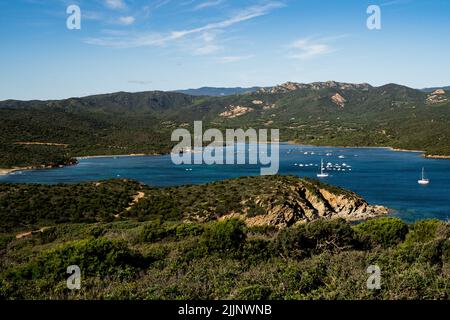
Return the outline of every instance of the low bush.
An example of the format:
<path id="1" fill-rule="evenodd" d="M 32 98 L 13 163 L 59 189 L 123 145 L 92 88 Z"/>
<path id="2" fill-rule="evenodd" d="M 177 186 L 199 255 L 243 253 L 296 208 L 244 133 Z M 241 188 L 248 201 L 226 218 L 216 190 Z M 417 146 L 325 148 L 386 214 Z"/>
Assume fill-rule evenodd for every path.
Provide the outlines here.
<path id="1" fill-rule="evenodd" d="M 407 225 L 401 219 L 397 218 L 381 218 L 379 219 L 371 220 L 361 224 L 355 226 L 354 229 L 360 237 L 367 239 L 374 246 L 381 246 L 385 248 L 389 247 L 394 246 L 405 240 L 406 234 L 407 236 L 409 230 Z"/>
<path id="2" fill-rule="evenodd" d="M 140 234 L 139 240 L 142 242 L 147 242 L 154 243 L 165 239 L 170 240 L 181 240 L 188 237 L 196 236 L 200 236 L 204 231 L 203 226 L 193 223 L 182 223 L 178 224 L 167 222 L 169 223 L 163 223 L 159 220 L 155 220 L 145 224 Z"/>
<path id="3" fill-rule="evenodd" d="M 273 254 L 273 248 L 271 240 L 261 239 L 251 239 L 246 241 L 243 251 L 243 257 L 246 261 L 251 263 L 255 263 L 268 260 Z"/>
<path id="4" fill-rule="evenodd" d="M 249 300 L 251 301 L 266 300 L 270 299 L 270 296 L 272 292 L 272 289 L 268 287 L 259 285 L 254 285 L 252 286 L 246 287 L 239 289 L 236 295 L 236 299 L 239 300 Z"/>
<path id="5" fill-rule="evenodd" d="M 204 233 L 204 229 L 202 225 L 194 223 L 182 223 L 176 227 L 176 236 L 178 240 L 183 239 L 189 237 L 199 236 Z"/>
<path id="6" fill-rule="evenodd" d="M 34 260 L 29 263 L 22 269 L 17 272 L 13 272 L 10 276 L 26 279 L 46 279 L 52 281 L 57 281 L 67 278 L 67 267 L 74 265 L 79 266 L 84 277 L 89 276 L 111 276 L 115 275 L 130 276 L 134 274 L 137 269 L 144 268 L 149 262 L 140 254 L 132 251 L 128 248 L 125 242 L 102 239 L 87 239 L 63 245 L 42 253 Z"/>
<path id="7" fill-rule="evenodd" d="M 13 236 L 1 236 L 0 234 L 0 251 L 6 249 L 8 245 L 14 238 Z"/>
<path id="8" fill-rule="evenodd" d="M 343 220 L 320 220 L 286 229 L 280 232 L 275 242 L 275 247 L 283 256 L 288 257 L 300 258 L 325 251 L 339 251 L 359 246 L 355 234 L 350 225 Z"/>
<path id="9" fill-rule="evenodd" d="M 145 224 L 141 232 L 140 237 L 140 241 L 143 242 L 148 242 L 152 243 L 157 242 L 175 234 L 175 230 L 172 226 L 172 228 L 168 228 L 168 226 L 162 224 L 160 220 L 155 220 L 149 222 Z"/>
<path id="10" fill-rule="evenodd" d="M 427 220 L 419 221 L 410 226 L 410 231 L 406 238 L 405 243 L 420 242 L 424 243 L 425 242 L 435 239 L 437 231 L 441 228 L 445 226 L 445 223 L 441 221 L 433 219 L 434 220 Z"/>
<path id="11" fill-rule="evenodd" d="M 242 221 L 235 219 L 220 221 L 214 223 L 207 228 L 200 239 L 200 245 L 209 253 L 236 253 L 241 250 L 245 242 L 246 236 L 244 229 L 244 224 Z"/>
<path id="12" fill-rule="evenodd" d="M 400 245 L 397 251 L 401 259 L 409 263 L 412 263 L 416 261 L 423 262 L 427 262 L 437 264 L 446 260 L 446 252 L 449 240 L 448 241 L 449 232 L 448 225 L 438 220 L 427 220 L 423 221 L 419 221 L 410 226 L 410 231 L 406 237 L 405 241 Z"/>

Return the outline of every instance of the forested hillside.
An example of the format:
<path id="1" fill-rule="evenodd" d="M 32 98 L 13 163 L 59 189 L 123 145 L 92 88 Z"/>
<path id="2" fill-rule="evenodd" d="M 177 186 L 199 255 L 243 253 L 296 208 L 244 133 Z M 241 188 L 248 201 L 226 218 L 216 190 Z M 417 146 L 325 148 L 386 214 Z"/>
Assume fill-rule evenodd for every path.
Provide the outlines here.
<path id="1" fill-rule="evenodd" d="M 219 299 L 267 300 L 302 299 L 435 299 L 448 300 L 450 296 L 450 223 L 434 220 L 421 221 L 409 226 L 397 218 L 383 217 L 352 225 L 353 212 L 360 212 L 360 219 L 371 217 L 371 211 L 364 200 L 351 192 L 314 181 L 299 178 L 274 176 L 235 179 L 204 185 L 157 189 L 131 181 L 117 180 L 71 185 L 0 185 L 0 299 L 117 299 L 121 300 L 166 299 L 206 300 Z M 67 266 L 80 266 L 82 279 L 80 290 L 67 290 Z M 368 267 L 374 265 L 381 269 L 381 288 L 376 290 L 367 289 Z M 352 212 L 334 211 L 333 204 L 338 198 L 341 203 L 338 207 L 354 207 Z M 270 217 L 289 217 L 284 223 Z M 381 207 L 371 207 L 381 214 L 386 214 Z"/>
<path id="2" fill-rule="evenodd" d="M 126 154 L 139 153 L 152 154 L 169 152 L 174 143 L 170 141 L 171 132 L 178 127 L 191 128 L 194 120 L 204 120 L 204 127 L 227 128 L 280 128 L 282 140 L 319 145 L 360 146 L 389 146 L 408 149 L 419 149 L 433 155 L 450 155 L 450 103 L 448 91 L 440 90 L 429 93 L 393 84 L 377 87 L 364 84 L 347 84 L 332 82 L 304 84 L 287 83 L 277 87 L 260 89 L 252 93 L 220 97 L 194 96 L 171 92 L 118 93 L 56 101 L 0 101 L 1 132 L 0 143 L 0 168 L 66 163 L 73 156 Z"/>

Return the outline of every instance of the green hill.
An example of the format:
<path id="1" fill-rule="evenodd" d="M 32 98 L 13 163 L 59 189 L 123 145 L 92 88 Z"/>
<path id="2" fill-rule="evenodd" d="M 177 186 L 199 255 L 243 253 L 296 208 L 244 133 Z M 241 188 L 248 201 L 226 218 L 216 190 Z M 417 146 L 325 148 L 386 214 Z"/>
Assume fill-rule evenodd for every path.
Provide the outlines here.
<path id="1" fill-rule="evenodd" d="M 290 177 L 273 176 L 237 179 L 205 185 L 158 189 L 130 181 L 117 180 L 73 185 L 0 185 L 0 300 L 7 300 L 71 300 L 143 300 L 150 299 L 173 300 L 206 300 L 227 299 L 250 300 L 360 300 L 449 299 L 450 224 L 435 220 L 421 221 L 409 226 L 397 218 L 384 217 L 357 224 L 346 222 L 325 198 L 327 194 L 352 204 L 357 209 L 367 206 L 363 199 L 350 192 L 314 181 Z M 67 290 L 67 266 L 79 265 L 82 276 L 81 290 Z M 374 265 L 381 269 L 381 288 L 374 290 L 367 288 L 368 267 Z M 289 217 L 299 217 L 284 224 L 263 217 Z M 317 211 L 309 211 L 309 222 L 305 223 L 303 214 L 314 206 L 314 201 L 318 201 Z M 242 213 L 238 217 L 229 212 Z"/>
<path id="2" fill-rule="evenodd" d="M 388 210 L 379 206 L 371 206 L 359 196 L 349 191 L 323 184 L 317 181 L 286 176 L 266 176 L 264 177 L 246 177 L 207 184 L 166 188 L 155 188 L 126 180 L 116 180 L 68 185 L 0 184 L 0 233 L 38 228 L 61 223 L 81 223 L 108 222 L 120 219 L 175 221 L 207 222 L 228 216 L 239 217 L 250 225 L 283 227 L 321 219 L 343 218 L 350 221 L 365 219 L 386 214 Z"/>
<path id="3" fill-rule="evenodd" d="M 1 168 L 58 163 L 63 163 L 75 156 L 142 153 L 151 154 L 169 152 L 174 144 L 170 140 L 171 132 L 176 128 L 182 127 L 191 128 L 194 120 L 203 120 L 206 127 L 224 128 L 280 128 L 282 140 L 319 145 L 360 146 L 390 146 L 399 148 L 423 150 L 432 155 L 450 155 L 450 99 L 448 91 L 429 93 L 394 84 L 376 87 L 365 84 L 349 84 L 333 82 L 308 84 L 287 83 L 277 87 L 261 89 L 253 93 L 220 97 L 193 96 L 172 92 L 117 93 L 55 101 L 17 101 L 11 100 L 0 102 L 0 127 L 2 134 L 0 138 Z"/>

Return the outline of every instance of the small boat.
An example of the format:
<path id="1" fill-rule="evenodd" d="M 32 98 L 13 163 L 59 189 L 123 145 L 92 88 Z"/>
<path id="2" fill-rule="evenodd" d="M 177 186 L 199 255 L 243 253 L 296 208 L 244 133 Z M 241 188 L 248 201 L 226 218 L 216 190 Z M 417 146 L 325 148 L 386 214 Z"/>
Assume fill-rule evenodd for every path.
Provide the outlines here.
<path id="1" fill-rule="evenodd" d="M 420 180 L 418 180 L 418 183 L 421 185 L 428 185 L 430 182 L 430 180 L 426 178 L 425 177 L 425 171 L 423 167 L 422 170 L 422 175 Z"/>
<path id="2" fill-rule="evenodd" d="M 321 169 L 320 173 L 317 174 L 317 177 L 320 178 L 325 178 L 329 177 L 329 174 L 324 171 L 323 160 L 322 158 L 321 163 Z"/>
<path id="3" fill-rule="evenodd" d="M 341 155 L 337 158 L 342 159 L 346 158 L 344 157 L 346 156 Z"/>

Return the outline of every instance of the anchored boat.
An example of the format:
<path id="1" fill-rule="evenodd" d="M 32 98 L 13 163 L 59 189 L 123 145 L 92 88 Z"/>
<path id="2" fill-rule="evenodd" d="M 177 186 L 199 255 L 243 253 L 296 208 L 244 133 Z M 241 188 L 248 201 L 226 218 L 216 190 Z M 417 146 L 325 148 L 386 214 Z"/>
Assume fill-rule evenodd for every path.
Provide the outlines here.
<path id="1" fill-rule="evenodd" d="M 425 170 L 426 169 L 422 168 L 422 175 L 420 180 L 418 180 L 418 183 L 421 185 L 428 185 L 430 182 L 430 180 L 425 177 Z"/>
<path id="2" fill-rule="evenodd" d="M 325 178 L 329 177 L 329 174 L 325 172 L 323 162 L 323 158 L 321 161 L 321 172 L 318 174 L 317 175 L 318 178 Z"/>

